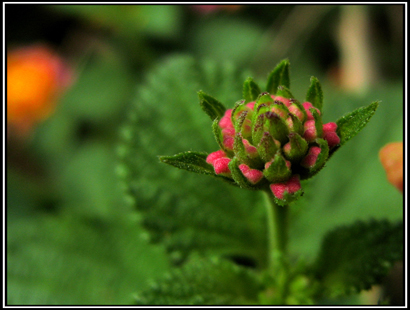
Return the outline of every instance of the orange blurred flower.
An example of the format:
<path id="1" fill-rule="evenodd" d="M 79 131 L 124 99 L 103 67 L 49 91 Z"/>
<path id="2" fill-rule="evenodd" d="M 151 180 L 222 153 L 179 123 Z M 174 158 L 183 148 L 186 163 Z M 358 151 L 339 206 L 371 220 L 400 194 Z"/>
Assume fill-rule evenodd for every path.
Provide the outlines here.
<path id="1" fill-rule="evenodd" d="M 380 150 L 379 154 L 379 158 L 383 166 L 386 171 L 388 181 L 392 184 L 403 193 L 403 142 L 394 142 L 386 145 Z"/>
<path id="2" fill-rule="evenodd" d="M 39 45 L 29 47 L 25 47 L 11 51 L 7 56 L 7 124 L 20 134 L 27 134 L 34 125 L 48 117 L 54 110 L 58 99 L 62 92 L 71 82 L 71 74 L 67 66 L 60 57 L 47 47 Z"/>

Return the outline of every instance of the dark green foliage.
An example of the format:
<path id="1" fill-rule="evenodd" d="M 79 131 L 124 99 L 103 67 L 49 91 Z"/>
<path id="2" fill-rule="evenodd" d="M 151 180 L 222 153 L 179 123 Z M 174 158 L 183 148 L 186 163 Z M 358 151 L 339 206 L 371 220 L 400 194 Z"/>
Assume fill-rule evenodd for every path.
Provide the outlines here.
<path id="1" fill-rule="evenodd" d="M 227 260 L 215 258 L 204 258 L 196 257 L 191 259 L 181 268 L 175 269 L 166 277 L 160 281 L 152 284 L 150 289 L 140 293 L 136 297 L 136 305 L 242 305 L 257 304 L 260 285 L 254 273 Z"/>
<path id="2" fill-rule="evenodd" d="M 283 86 L 287 88 L 290 88 L 290 78 L 289 67 L 290 65 L 289 60 L 285 59 L 280 62 L 270 74 L 268 77 L 267 85 L 266 90 L 270 93 L 275 95 L 279 86 Z"/>
<path id="3" fill-rule="evenodd" d="M 173 262 L 181 262 L 192 251 L 197 250 L 204 253 L 215 253 L 219 255 L 247 257 L 259 267 L 266 265 L 266 223 L 262 196 L 252 191 L 244 191 L 204 175 L 189 173 L 180 169 L 173 169 L 158 161 L 158 154 L 176 154 L 190 150 L 200 151 L 190 158 L 205 174 L 211 170 L 204 161 L 205 155 L 197 155 L 202 152 L 210 153 L 220 149 L 212 134 L 212 125 L 199 106 L 196 94 L 200 88 L 227 103 L 235 103 L 245 77 L 228 65 L 218 65 L 207 62 L 199 64 L 189 57 L 174 57 L 159 64 L 139 87 L 134 103 L 129 114 L 129 120 L 120 133 L 122 138 L 119 155 L 121 159 L 119 170 L 128 195 L 135 203 L 136 208 L 143 213 L 143 223 L 155 242 L 163 242 L 170 253 Z M 177 161 L 172 156 L 161 159 L 190 168 L 194 167 Z"/>
<path id="4" fill-rule="evenodd" d="M 379 284 L 395 262 L 403 259 L 403 222 L 391 223 L 386 220 L 372 220 L 368 222 L 358 221 L 351 225 L 339 227 L 328 233 L 324 239 L 314 267 L 314 276 L 319 280 L 321 287 L 321 296 L 329 296 L 333 297 L 360 292 L 362 290 L 366 290 L 375 284 Z"/>

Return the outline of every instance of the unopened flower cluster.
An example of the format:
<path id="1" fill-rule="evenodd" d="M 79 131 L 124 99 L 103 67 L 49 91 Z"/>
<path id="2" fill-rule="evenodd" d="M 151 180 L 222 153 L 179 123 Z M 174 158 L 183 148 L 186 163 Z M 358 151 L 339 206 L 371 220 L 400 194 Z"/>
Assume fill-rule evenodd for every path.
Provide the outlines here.
<path id="1" fill-rule="evenodd" d="M 213 166 L 216 175 L 232 178 L 240 187 L 255 189 L 269 189 L 279 204 L 287 204 L 302 194 L 300 180 L 309 178 L 315 174 L 323 167 L 329 156 L 329 151 L 340 143 L 340 139 L 336 132 L 337 127 L 336 123 L 322 123 L 321 111 L 310 102 L 301 103 L 293 98 L 287 98 L 278 94 L 274 95 L 266 92 L 260 94 L 255 101 L 249 102 L 241 101 L 237 102 L 234 108 L 226 110 L 223 116 L 214 123 L 214 131 L 221 149 L 208 155 L 205 161 Z"/>

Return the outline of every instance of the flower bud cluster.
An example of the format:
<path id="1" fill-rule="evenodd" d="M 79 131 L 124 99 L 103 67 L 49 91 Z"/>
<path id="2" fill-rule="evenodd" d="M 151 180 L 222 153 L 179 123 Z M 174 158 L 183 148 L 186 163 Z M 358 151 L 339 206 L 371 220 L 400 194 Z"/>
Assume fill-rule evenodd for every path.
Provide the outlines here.
<path id="1" fill-rule="evenodd" d="M 286 204 L 302 194 L 300 180 L 310 178 L 323 167 L 329 156 L 329 151 L 341 142 L 336 132 L 337 127 L 336 123 L 322 123 L 321 111 L 309 102 L 300 103 L 296 99 L 270 94 L 266 92 L 260 94 L 255 101 L 247 103 L 243 100 L 236 103 L 235 108 L 227 110 L 214 128 L 221 149 L 208 155 L 206 162 L 213 166 L 216 174 L 231 178 L 242 187 L 256 189 L 269 188 L 279 203 Z"/>

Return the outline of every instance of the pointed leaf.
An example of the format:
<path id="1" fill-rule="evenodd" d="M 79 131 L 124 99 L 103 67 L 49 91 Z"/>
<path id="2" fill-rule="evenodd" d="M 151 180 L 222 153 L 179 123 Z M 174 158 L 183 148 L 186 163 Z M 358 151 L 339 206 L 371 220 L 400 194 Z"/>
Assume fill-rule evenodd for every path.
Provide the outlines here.
<path id="1" fill-rule="evenodd" d="M 252 102 L 256 100 L 261 92 L 261 91 L 259 87 L 250 76 L 247 80 L 245 80 L 243 87 L 243 98 L 245 99 L 245 103 Z"/>
<path id="2" fill-rule="evenodd" d="M 323 101 L 323 92 L 320 84 L 318 79 L 317 78 L 312 76 L 311 79 L 311 84 L 308 90 L 306 97 L 306 101 L 312 103 L 312 105 L 322 111 Z"/>
<path id="3" fill-rule="evenodd" d="M 289 60 L 285 59 L 280 62 L 270 74 L 268 77 L 268 80 L 266 90 L 270 93 L 276 95 L 277 93 L 277 88 L 280 86 L 284 86 L 287 88 L 291 87 L 290 86 L 290 80 L 289 67 L 290 65 Z"/>
<path id="4" fill-rule="evenodd" d="M 144 82 L 138 85 L 136 96 L 128 114 L 129 118 L 121 130 L 119 150 L 121 148 L 119 169 L 127 197 L 135 203 L 135 207 L 142 214 L 144 227 L 148 230 L 152 241 L 164 243 L 172 262 L 181 264 L 191 252 L 221 255 L 245 259 L 262 268 L 267 263 L 265 219 L 259 215 L 264 210 L 263 197 L 252 191 L 245 191 L 209 177 L 176 169 L 159 163 L 156 155 L 171 155 L 190 150 L 203 150 L 209 153 L 218 149 L 207 119 L 203 117 L 203 112 L 195 103 L 197 99 L 197 90 L 201 88 L 208 93 L 214 94 L 224 102 L 234 103 L 242 91 L 243 82 L 249 74 L 245 74 L 226 64 L 206 61 L 199 63 L 192 57 L 179 56 L 169 58 L 152 69 L 148 74 Z M 203 154 L 199 168 L 203 169 L 205 158 Z M 201 172 L 209 173 L 210 166 Z"/>
<path id="5" fill-rule="evenodd" d="M 169 165 L 195 173 L 209 175 L 221 178 L 226 181 L 233 185 L 237 185 L 235 183 L 232 179 L 222 176 L 216 175 L 213 166 L 207 163 L 206 160 L 208 154 L 199 152 L 193 152 L 189 151 L 171 156 L 159 156 L 160 161 Z"/>
<path id="6" fill-rule="evenodd" d="M 221 118 L 223 117 L 226 110 L 222 103 L 221 103 L 210 95 L 208 95 L 202 91 L 199 91 L 198 94 L 200 101 L 200 105 L 204 112 L 208 114 L 210 117 L 212 121 L 217 117 Z"/>
<path id="7" fill-rule="evenodd" d="M 146 290 L 136 295 L 136 305 L 226 305 L 257 304 L 258 300 L 258 294 L 261 286 L 255 274 L 243 267 L 238 266 L 227 260 L 215 258 L 205 258 L 195 257 L 179 269 L 175 269 L 163 279 L 157 282 L 152 284 L 151 289 Z"/>
<path id="8" fill-rule="evenodd" d="M 319 280 L 321 293 L 325 295 L 329 295 L 333 297 L 355 293 L 369 289 L 375 284 L 380 284 L 383 278 L 388 272 L 395 262 L 403 259 L 403 221 L 393 224 L 385 220 L 372 220 L 369 222 L 358 221 L 351 225 L 339 227 L 328 233 L 323 241 L 319 255 L 315 263 L 314 272 L 315 277 Z"/>
<path id="9" fill-rule="evenodd" d="M 341 118 L 336 122 L 338 127 L 336 132 L 340 138 L 340 147 L 355 136 L 366 126 L 370 119 L 374 114 L 379 105 L 379 101 L 376 101 L 367 106 L 359 108 Z"/>

